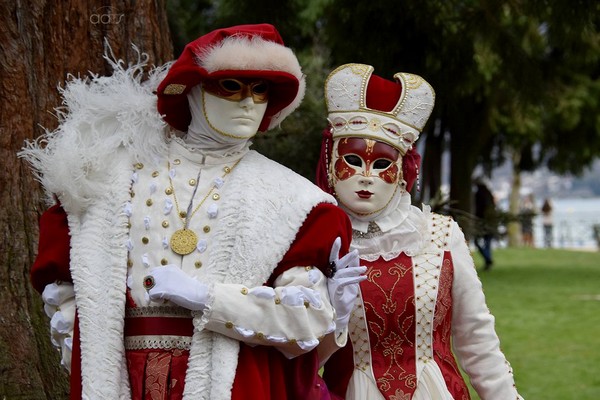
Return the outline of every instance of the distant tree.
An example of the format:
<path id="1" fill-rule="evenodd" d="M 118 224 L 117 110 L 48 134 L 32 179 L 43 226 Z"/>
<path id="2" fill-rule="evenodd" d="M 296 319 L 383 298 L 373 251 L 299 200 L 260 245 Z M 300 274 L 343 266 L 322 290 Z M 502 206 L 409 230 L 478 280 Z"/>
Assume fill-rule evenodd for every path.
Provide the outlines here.
<path id="1" fill-rule="evenodd" d="M 50 2 L 39 0 L 33 0 L 26 2 L 0 2 L 0 87 L 2 91 L 2 102 L 0 106 L 0 140 L 1 164 L 0 229 L 3 233 L 0 249 L 0 398 L 13 400 L 64 399 L 68 397 L 68 376 L 61 368 L 57 351 L 50 344 L 49 319 L 44 315 L 41 299 L 29 282 L 29 271 L 37 250 L 37 219 L 46 207 L 40 188 L 25 164 L 17 159 L 17 153 L 26 139 L 32 139 L 44 132 L 42 126 L 52 130 L 58 124 L 52 110 L 61 105 L 56 87 L 71 74 L 85 76 L 90 72 L 102 74 L 111 73 L 103 59 L 104 39 L 108 40 L 115 55 L 127 62 L 136 62 L 138 55 L 130 44 L 134 43 L 150 56 L 150 62 L 160 64 L 173 58 L 164 0 L 135 2 L 103 1 L 100 7 L 87 2 Z"/>
<path id="2" fill-rule="evenodd" d="M 451 198 L 461 210 L 469 211 L 471 202 L 471 174 L 476 166 L 482 164 L 489 170 L 502 161 L 507 148 L 519 154 L 519 159 L 532 161 L 527 168 L 533 168 L 544 162 L 557 171 L 578 171 L 600 155 L 598 95 L 598 33 L 599 3 L 590 1 L 524 1 L 498 1 L 428 0 L 418 2 L 381 0 L 359 1 L 351 4 L 340 0 L 331 0 L 323 13 L 324 44 L 331 49 L 332 64 L 363 62 L 374 65 L 376 73 L 389 78 L 396 71 L 407 71 L 423 75 L 436 89 L 436 109 L 423 135 L 428 152 L 426 162 L 432 157 L 435 165 L 439 165 L 439 156 L 430 151 L 428 146 L 441 151 L 445 147 L 438 142 L 448 133 L 451 158 Z M 537 159 L 527 157 L 535 142 L 544 150 Z M 439 184 L 439 180 L 425 178 L 425 184 Z M 436 193 L 435 188 L 429 188 L 427 193 Z M 592 142 L 589 146 L 582 146 L 585 141 Z"/>
<path id="3" fill-rule="evenodd" d="M 506 160 L 520 159 L 514 173 L 545 165 L 557 172 L 580 172 L 600 155 L 599 91 L 598 34 L 599 2 L 584 0 L 474 0 L 424 0 L 420 2 L 381 0 L 347 2 L 343 0 L 256 0 L 252 2 L 237 0 L 177 0 L 169 8 L 188 22 L 179 29 L 183 32 L 201 29 L 190 40 L 210 29 L 233 24 L 269 22 L 277 26 L 287 44 L 298 53 L 307 74 L 308 88 L 306 99 L 297 112 L 277 131 L 255 138 L 255 149 L 311 178 L 318 151 L 320 133 L 325 124 L 325 110 L 322 83 L 331 69 L 346 62 L 360 62 L 374 65 L 377 74 L 390 78 L 395 72 L 404 71 L 420 74 L 432 84 L 436 91 L 436 109 L 422 135 L 420 147 L 425 149 L 420 191 L 414 199 L 425 202 L 437 193 L 441 184 L 442 152 L 447 150 L 451 153 L 450 169 L 451 203 L 464 213 L 471 210 L 471 175 L 477 166 L 489 171 Z"/>

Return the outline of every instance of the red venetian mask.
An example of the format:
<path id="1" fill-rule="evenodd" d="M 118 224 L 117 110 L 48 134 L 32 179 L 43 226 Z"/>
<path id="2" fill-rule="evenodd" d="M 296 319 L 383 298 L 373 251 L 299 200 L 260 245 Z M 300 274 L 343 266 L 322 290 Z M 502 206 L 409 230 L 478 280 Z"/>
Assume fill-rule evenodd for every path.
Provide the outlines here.
<path id="1" fill-rule="evenodd" d="M 396 149 L 388 144 L 370 139 L 349 137 L 340 139 L 337 149 L 338 157 L 334 165 L 334 172 L 337 179 L 341 180 L 345 180 L 356 174 L 360 174 L 366 176 L 377 176 L 390 185 L 398 182 L 399 176 L 399 167 L 397 162 L 400 156 L 400 152 Z"/>

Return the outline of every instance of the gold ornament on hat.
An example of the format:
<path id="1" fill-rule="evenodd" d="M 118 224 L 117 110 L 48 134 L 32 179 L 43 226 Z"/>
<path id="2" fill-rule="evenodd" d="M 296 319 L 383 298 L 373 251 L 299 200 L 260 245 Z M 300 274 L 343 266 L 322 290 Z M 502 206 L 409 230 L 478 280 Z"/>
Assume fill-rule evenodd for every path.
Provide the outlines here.
<path id="1" fill-rule="evenodd" d="M 193 230 L 189 229 L 189 222 L 194 215 L 217 187 L 215 183 L 200 202 L 189 215 L 184 210 L 183 213 L 180 209 L 171 176 L 169 174 L 170 193 L 173 197 L 175 203 L 177 214 L 184 224 L 183 228 L 176 230 L 171 237 L 169 243 L 172 250 L 179 255 L 187 255 L 193 252 L 198 243 L 198 235 Z M 240 158 L 232 167 L 227 166 L 223 168 L 224 173 L 221 177 L 221 179 L 233 171 L 233 170 L 241 160 Z M 168 166 L 169 171 L 171 169 L 170 162 Z M 193 198 L 189 201 L 193 201 Z"/>

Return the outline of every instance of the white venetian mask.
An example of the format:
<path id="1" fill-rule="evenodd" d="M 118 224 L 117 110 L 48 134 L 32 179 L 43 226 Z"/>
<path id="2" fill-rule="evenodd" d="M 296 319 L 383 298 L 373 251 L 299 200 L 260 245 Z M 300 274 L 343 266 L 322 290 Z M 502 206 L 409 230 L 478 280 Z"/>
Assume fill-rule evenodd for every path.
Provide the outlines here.
<path id="1" fill-rule="evenodd" d="M 356 216 L 369 219 L 369 216 L 375 216 L 386 208 L 398 189 L 402 172 L 400 151 L 385 143 L 361 137 L 348 137 L 334 140 L 332 167 L 334 190 L 341 205 Z"/>

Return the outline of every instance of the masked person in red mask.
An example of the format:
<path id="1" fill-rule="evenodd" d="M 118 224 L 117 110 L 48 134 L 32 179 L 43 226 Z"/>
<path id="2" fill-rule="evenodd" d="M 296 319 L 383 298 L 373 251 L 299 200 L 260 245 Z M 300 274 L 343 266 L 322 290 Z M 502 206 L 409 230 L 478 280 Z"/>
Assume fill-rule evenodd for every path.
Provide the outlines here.
<path id="1" fill-rule="evenodd" d="M 348 219 L 333 198 L 293 172 L 249 149 L 253 135 L 275 127 L 299 105 L 304 93 L 304 77 L 297 59 L 272 25 L 262 24 L 218 29 L 187 45 L 177 62 L 152 72 L 148 81 L 142 81 L 144 63 L 126 69 L 115 61 L 113 76 L 70 81 L 62 93 L 67 109 L 57 130 L 28 145 L 21 153 L 33 166 L 54 205 L 41 217 L 39 254 L 31 273 L 32 283 L 43 295 L 51 322 L 53 341 L 60 348 L 64 365 L 71 370 L 71 399 L 320 399 L 326 392 L 319 386 L 317 348 L 323 339 L 343 344 L 346 334 L 337 314 L 347 312 L 344 292 L 356 290 L 360 273 L 356 253 L 347 254 L 351 232 Z M 325 275 L 348 266 L 357 273 L 329 281 Z"/>
<path id="2" fill-rule="evenodd" d="M 396 73 L 392 82 L 373 74 L 374 68 L 364 64 L 346 64 L 329 74 L 325 88 L 329 126 L 324 135 L 318 182 L 322 188 L 334 194 L 351 219 L 353 231 L 351 249 L 358 250 L 362 264 L 367 266 L 366 280 L 362 282 L 349 322 L 350 339 L 345 347 L 331 356 L 325 365 L 324 377 L 329 388 L 337 397 L 350 400 L 379 399 L 457 400 L 469 399 L 469 393 L 454 356 L 466 372 L 482 400 L 521 399 L 515 387 L 511 368 L 500 349 L 493 318 L 486 306 L 483 291 L 462 231 L 451 217 L 435 214 L 425 205 L 422 210 L 411 205 L 410 191 L 418 175 L 420 157 L 413 146 L 434 108 L 434 90 L 422 77 L 407 73 Z"/>

